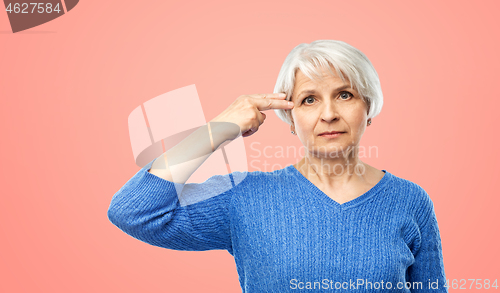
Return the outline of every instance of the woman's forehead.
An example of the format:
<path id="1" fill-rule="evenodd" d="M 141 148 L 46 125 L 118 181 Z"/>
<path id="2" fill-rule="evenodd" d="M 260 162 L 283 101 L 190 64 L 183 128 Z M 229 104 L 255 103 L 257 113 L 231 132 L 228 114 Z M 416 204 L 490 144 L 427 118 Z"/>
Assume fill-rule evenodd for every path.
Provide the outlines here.
<path id="1" fill-rule="evenodd" d="M 295 76 L 295 87 L 303 86 L 301 85 L 305 84 L 321 84 L 326 82 L 331 83 L 332 81 L 344 84 L 344 82 L 342 79 L 334 69 L 331 71 L 323 67 L 320 71 L 316 70 L 316 71 L 309 74 L 313 78 L 311 78 L 299 69 L 297 69 Z M 345 78 L 345 74 L 343 74 L 344 78 L 348 82 L 348 78 Z M 315 73 L 319 73 L 318 77 Z"/>
<path id="2" fill-rule="evenodd" d="M 298 71 L 295 81 L 294 86 L 294 92 L 298 94 L 303 91 L 307 91 L 311 92 L 318 88 L 326 87 L 336 89 L 349 87 L 350 89 L 350 84 L 349 80 L 344 81 L 336 75 L 329 74 L 325 75 L 318 79 L 315 78 L 311 79 L 304 74 Z"/>

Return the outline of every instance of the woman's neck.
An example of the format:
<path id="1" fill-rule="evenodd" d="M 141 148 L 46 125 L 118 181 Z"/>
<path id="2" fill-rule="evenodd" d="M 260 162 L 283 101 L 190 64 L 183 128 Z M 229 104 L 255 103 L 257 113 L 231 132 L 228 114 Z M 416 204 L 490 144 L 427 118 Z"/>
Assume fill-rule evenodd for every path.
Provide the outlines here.
<path id="1" fill-rule="evenodd" d="M 317 182 L 333 186 L 334 185 L 345 185 L 353 182 L 366 181 L 369 166 L 365 163 L 361 162 L 356 154 L 347 156 L 329 157 L 313 155 L 307 152 L 306 155 L 298 162 L 293 166 L 311 182 Z"/>

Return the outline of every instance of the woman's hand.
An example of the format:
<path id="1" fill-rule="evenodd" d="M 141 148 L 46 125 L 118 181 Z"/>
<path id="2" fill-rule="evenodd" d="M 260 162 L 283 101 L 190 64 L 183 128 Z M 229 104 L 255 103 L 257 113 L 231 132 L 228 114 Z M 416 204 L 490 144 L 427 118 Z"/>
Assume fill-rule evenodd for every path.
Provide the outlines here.
<path id="1" fill-rule="evenodd" d="M 243 137 L 249 136 L 255 133 L 266 118 L 266 115 L 260 111 L 263 111 L 273 109 L 292 109 L 294 104 L 291 102 L 284 100 L 287 96 L 282 93 L 273 93 L 269 94 L 261 94 L 243 95 L 239 97 L 224 111 L 210 122 L 229 122 L 238 125 Z M 235 139 L 239 134 L 231 138 L 231 139 Z"/>

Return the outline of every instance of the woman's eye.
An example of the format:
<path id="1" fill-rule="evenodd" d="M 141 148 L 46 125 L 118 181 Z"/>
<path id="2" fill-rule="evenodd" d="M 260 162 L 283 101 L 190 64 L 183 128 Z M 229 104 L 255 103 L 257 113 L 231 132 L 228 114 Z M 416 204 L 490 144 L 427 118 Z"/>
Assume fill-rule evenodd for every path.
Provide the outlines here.
<path id="1" fill-rule="evenodd" d="M 353 97 L 353 94 L 349 92 L 345 91 L 341 93 L 341 97 L 345 97 L 346 98 L 342 100 L 346 100 L 350 98 L 351 97 Z"/>
<path id="2" fill-rule="evenodd" d="M 306 98 L 305 98 L 302 103 L 312 104 L 314 101 L 315 100 L 314 97 L 310 96 Z"/>
<path id="3" fill-rule="evenodd" d="M 347 100 L 355 96 L 351 93 L 347 91 L 343 91 L 340 96 L 342 100 Z M 302 102 L 302 104 L 310 104 L 314 103 L 315 99 L 314 96 L 307 96 Z"/>

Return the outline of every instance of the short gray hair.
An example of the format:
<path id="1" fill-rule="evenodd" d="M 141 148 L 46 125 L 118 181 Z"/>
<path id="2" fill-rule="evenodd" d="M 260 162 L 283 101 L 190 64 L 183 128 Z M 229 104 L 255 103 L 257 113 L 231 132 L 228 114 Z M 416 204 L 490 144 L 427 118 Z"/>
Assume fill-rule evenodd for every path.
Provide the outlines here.
<path id="1" fill-rule="evenodd" d="M 274 93 L 284 93 L 287 95 L 286 100 L 291 100 L 293 93 L 296 72 L 298 68 L 310 79 L 317 79 L 321 77 L 321 73 L 318 67 L 326 67 L 333 74 L 330 66 L 334 67 L 338 75 L 345 82 L 344 73 L 350 82 L 351 87 L 358 92 L 369 108 L 368 118 L 372 118 L 378 115 L 381 111 L 383 103 L 383 96 L 378 75 L 372 64 L 369 60 L 361 51 L 350 45 L 344 42 L 336 40 L 317 40 L 309 44 L 305 43 L 300 44 L 293 49 L 286 58 L 282 66 L 275 86 Z M 275 109 L 276 113 L 280 119 L 291 125 L 291 110 Z"/>

